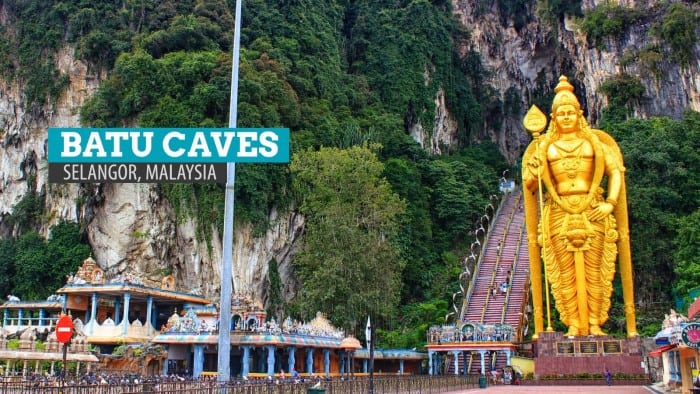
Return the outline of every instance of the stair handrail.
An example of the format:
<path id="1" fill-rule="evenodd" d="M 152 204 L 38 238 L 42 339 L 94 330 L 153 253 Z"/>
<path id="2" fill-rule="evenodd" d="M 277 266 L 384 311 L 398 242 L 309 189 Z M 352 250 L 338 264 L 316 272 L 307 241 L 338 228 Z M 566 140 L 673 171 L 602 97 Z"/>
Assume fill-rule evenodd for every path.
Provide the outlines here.
<path id="1" fill-rule="evenodd" d="M 505 320 L 506 315 L 510 302 L 510 298 L 512 289 L 513 277 L 515 276 L 515 272 L 517 268 L 519 253 L 518 253 L 521 243 L 522 229 L 520 235 L 516 244 L 516 251 L 514 254 L 513 267 L 510 274 L 508 278 L 508 283 L 510 283 L 507 290 L 504 304 L 502 309 L 501 322 L 503 324 Z"/>
<path id="2" fill-rule="evenodd" d="M 526 318 L 526 309 L 529 302 L 531 283 L 531 277 L 532 276 L 528 275 L 524 283 L 523 295 L 523 300 L 521 301 L 520 310 L 521 312 L 517 329 L 516 334 L 519 343 L 523 342 L 522 341 L 522 332 L 524 321 Z M 522 248 L 525 244 L 527 247 L 527 243 L 522 243 L 522 236 L 519 248 Z"/>
<path id="3" fill-rule="evenodd" d="M 500 262 L 501 257 L 505 244 L 505 239 L 516 212 L 517 212 L 518 204 L 520 198 L 519 197 L 511 212 L 508 218 L 508 220 L 501 235 L 501 239 L 499 243 L 501 246 L 497 252 L 496 263 L 492 272 L 491 277 L 489 283 L 489 290 L 493 288 L 496 275 Z M 480 320 L 483 324 L 484 322 L 485 314 L 492 295 L 491 291 L 488 291 L 485 302 L 482 308 L 482 312 Z"/>
<path id="4" fill-rule="evenodd" d="M 468 305 L 468 303 L 474 290 L 475 279 L 475 275 L 480 269 L 483 258 L 483 246 L 479 249 L 479 254 L 473 267 L 467 291 L 462 298 L 462 305 L 459 311 L 459 321 L 463 321 Z M 485 233 L 483 243 L 488 244 L 491 234 L 491 230 L 493 226 L 497 221 L 500 216 L 503 205 L 506 199 L 501 197 L 495 212 L 490 220 L 486 229 L 484 229 Z M 499 198 L 492 194 L 492 203 L 494 197 Z M 468 259 L 468 256 L 465 260 L 464 265 Z M 452 306 L 456 308 L 456 304 Z"/>
<path id="5" fill-rule="evenodd" d="M 506 313 L 509 307 L 512 288 L 513 278 L 515 275 L 519 261 L 519 255 L 520 249 L 522 242 L 522 237 L 525 226 L 524 225 L 524 220 L 520 227 L 516 244 L 516 247 L 513 259 L 513 265 L 508 278 L 508 283 L 510 283 L 507 290 L 501 316 L 501 324 L 505 322 Z M 519 208 L 521 204 L 522 194 L 520 194 L 517 203 L 515 212 L 519 212 Z"/>

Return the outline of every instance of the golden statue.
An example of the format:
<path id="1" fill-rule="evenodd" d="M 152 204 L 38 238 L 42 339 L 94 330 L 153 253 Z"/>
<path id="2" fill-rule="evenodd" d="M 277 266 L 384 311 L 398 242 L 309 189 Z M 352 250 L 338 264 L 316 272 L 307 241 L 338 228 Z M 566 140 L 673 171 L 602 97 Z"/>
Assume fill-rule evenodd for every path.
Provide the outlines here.
<path id="1" fill-rule="evenodd" d="M 637 336 L 635 318 L 632 275 L 623 159 L 619 148 L 613 138 L 601 130 L 592 129 L 585 120 L 573 87 L 563 75 L 555 89 L 550 123 L 546 134 L 540 135 L 547 125 L 546 116 L 534 105 L 524 119 L 524 125 L 534 138 L 524 154 L 522 170 L 530 263 L 535 328 L 534 339 L 544 330 L 542 311 L 542 276 L 541 261 L 544 261 L 545 286 L 549 287 L 561 320 L 568 328 L 567 336 L 606 335 L 600 327 L 608 320 L 616 261 L 619 256 L 628 337 Z M 549 315 L 549 290 L 546 294 L 548 318 L 547 331 L 552 331 Z"/>

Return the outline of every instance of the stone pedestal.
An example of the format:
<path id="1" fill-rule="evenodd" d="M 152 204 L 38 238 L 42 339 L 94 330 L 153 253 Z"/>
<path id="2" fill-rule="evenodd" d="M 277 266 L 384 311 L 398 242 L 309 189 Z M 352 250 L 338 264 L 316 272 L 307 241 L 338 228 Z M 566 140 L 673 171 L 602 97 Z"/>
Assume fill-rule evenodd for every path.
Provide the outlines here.
<path id="1" fill-rule="evenodd" d="M 540 333 L 535 345 L 535 376 L 579 375 L 583 373 L 596 374 L 604 374 L 607 367 L 612 374 L 619 373 L 645 375 L 642 365 L 643 358 L 640 337 L 620 339 L 607 336 L 581 336 L 572 338 L 566 337 L 560 332 Z"/>

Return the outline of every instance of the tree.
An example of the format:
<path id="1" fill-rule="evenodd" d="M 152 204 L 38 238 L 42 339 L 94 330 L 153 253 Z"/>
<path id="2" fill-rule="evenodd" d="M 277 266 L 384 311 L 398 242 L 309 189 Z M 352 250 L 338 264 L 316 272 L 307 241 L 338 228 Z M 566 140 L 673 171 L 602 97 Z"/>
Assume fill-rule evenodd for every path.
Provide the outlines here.
<path id="1" fill-rule="evenodd" d="M 368 147 L 352 147 L 347 149 L 323 148 L 318 151 L 307 150 L 294 155 L 291 166 L 294 177 L 294 189 L 301 202 L 300 210 L 307 218 L 303 248 L 294 261 L 302 287 L 296 301 L 307 319 L 318 311 L 329 313 L 335 325 L 353 329 L 370 313 L 380 319 L 389 317 L 395 312 L 400 296 L 401 284 L 400 277 L 405 263 L 399 259 L 399 253 L 392 240 L 398 229 L 397 218 L 405 211 L 405 204 L 391 189 L 387 181 L 382 177 L 383 165 Z"/>
<path id="2" fill-rule="evenodd" d="M 47 282 L 53 274 L 49 268 L 51 263 L 45 240 L 37 231 L 30 231 L 21 236 L 18 241 L 18 245 L 15 263 L 16 267 L 15 286 L 13 291 L 22 298 L 35 300 L 42 299 L 51 292 L 46 287 Z"/>
<path id="3" fill-rule="evenodd" d="M 690 290 L 698 287 L 700 283 L 700 209 L 688 216 L 680 219 L 678 225 L 678 233 L 674 241 L 675 250 L 674 254 L 675 262 L 675 273 L 679 276 L 674 285 L 674 292 L 680 297 L 688 297 Z"/>
<path id="4" fill-rule="evenodd" d="M 624 155 L 630 219 L 630 236 L 635 275 L 635 297 L 642 309 L 661 304 L 668 305 L 672 300 L 671 289 L 687 292 L 689 285 L 675 275 L 687 274 L 690 281 L 693 277 L 692 268 L 688 263 L 694 261 L 686 255 L 691 251 L 687 231 L 700 204 L 700 189 L 697 175 L 700 170 L 700 114 L 688 111 L 682 120 L 676 121 L 666 118 L 654 118 L 647 120 L 631 120 L 620 123 L 613 123 L 605 126 L 617 140 Z M 673 284 L 679 279 L 678 288 Z"/>
<path id="5" fill-rule="evenodd" d="M 66 275 L 75 270 L 82 260 L 90 255 L 90 247 L 81 238 L 79 224 L 69 222 L 62 222 L 51 228 L 51 234 L 48 241 L 35 231 L 31 231 L 24 234 L 18 239 L 15 255 L 15 263 L 14 292 L 26 299 L 43 299 L 64 285 Z"/>
<path id="6" fill-rule="evenodd" d="M 14 238 L 2 238 L 0 241 L 0 295 L 10 294 L 14 284 L 15 268 L 16 242 Z"/>

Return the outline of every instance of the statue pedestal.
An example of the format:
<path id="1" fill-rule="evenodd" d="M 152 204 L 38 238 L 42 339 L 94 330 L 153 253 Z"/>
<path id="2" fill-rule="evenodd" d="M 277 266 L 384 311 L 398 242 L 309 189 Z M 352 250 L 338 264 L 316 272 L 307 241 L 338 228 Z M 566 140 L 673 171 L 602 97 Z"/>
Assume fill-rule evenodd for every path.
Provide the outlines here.
<path id="1" fill-rule="evenodd" d="M 604 374 L 607 367 L 612 374 L 620 373 L 644 375 L 645 371 L 642 367 L 643 358 L 640 337 L 620 339 L 607 336 L 579 336 L 571 338 L 565 336 L 560 332 L 545 332 L 540 334 L 535 346 L 535 356 L 534 363 L 536 376 L 578 375 L 582 373 L 597 374 Z"/>

